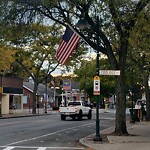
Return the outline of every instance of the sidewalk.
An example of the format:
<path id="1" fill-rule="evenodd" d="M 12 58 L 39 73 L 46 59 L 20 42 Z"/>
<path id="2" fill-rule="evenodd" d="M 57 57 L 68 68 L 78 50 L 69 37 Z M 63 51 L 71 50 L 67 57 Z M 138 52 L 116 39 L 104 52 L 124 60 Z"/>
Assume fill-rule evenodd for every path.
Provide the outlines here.
<path id="1" fill-rule="evenodd" d="M 82 139 L 80 139 L 80 143 L 95 150 L 132 150 L 150 150 L 150 122 L 142 121 L 144 122 L 137 122 L 131 126 L 131 124 L 130 123 L 128 129 L 127 127 L 128 133 L 131 135 L 125 136 L 118 136 L 108 135 L 114 131 L 114 128 L 110 128 L 101 132 L 101 136 L 103 140 L 99 142 L 92 141 L 95 135 L 95 134 L 90 135 Z"/>
<path id="2" fill-rule="evenodd" d="M 19 111 L 18 113 L 16 109 L 16 112 L 13 114 L 8 114 L 0 116 L 0 119 L 12 118 L 27 117 L 35 116 L 48 115 L 52 114 L 52 112 L 56 112 L 51 109 L 47 109 L 47 113 L 45 113 L 45 111 L 42 107 L 41 109 L 37 110 L 39 109 L 36 110 L 36 114 L 32 114 L 32 110 L 26 109 L 22 110 L 21 114 Z"/>

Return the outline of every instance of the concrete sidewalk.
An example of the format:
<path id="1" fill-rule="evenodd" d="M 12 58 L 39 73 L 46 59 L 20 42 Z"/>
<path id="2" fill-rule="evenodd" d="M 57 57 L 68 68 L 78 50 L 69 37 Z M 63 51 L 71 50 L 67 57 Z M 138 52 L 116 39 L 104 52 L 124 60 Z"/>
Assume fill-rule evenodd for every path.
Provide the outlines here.
<path id="1" fill-rule="evenodd" d="M 136 150 L 150 150 L 150 122 L 142 121 L 144 122 L 137 122 L 131 126 L 131 123 L 127 129 L 129 134 L 128 136 L 118 136 L 108 135 L 114 131 L 114 128 L 110 128 L 101 132 L 101 136 L 103 140 L 101 142 L 97 142 L 93 141 L 95 134 L 90 135 L 82 139 L 80 139 L 80 143 L 86 146 L 95 150 Z"/>
<path id="2" fill-rule="evenodd" d="M 45 113 L 45 111 L 42 107 L 41 109 L 37 109 L 36 112 L 36 114 L 32 114 L 32 110 L 26 109 L 22 110 L 22 112 L 18 112 L 16 109 L 16 112 L 13 114 L 2 114 L 4 115 L 0 116 L 0 119 L 14 118 L 25 117 L 38 116 L 45 115 L 49 115 L 54 113 L 55 112 L 57 111 L 50 109 L 52 108 L 47 109 L 47 113 Z"/>

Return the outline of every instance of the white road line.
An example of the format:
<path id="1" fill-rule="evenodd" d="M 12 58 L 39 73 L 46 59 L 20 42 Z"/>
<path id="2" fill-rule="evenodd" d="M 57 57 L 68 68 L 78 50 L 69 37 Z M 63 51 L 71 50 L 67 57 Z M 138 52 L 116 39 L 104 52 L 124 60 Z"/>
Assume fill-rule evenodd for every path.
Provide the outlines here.
<path id="1" fill-rule="evenodd" d="M 64 150 L 62 149 L 66 150 L 64 149 L 71 150 L 85 150 L 85 148 L 72 147 L 46 147 L 46 148 L 54 150 L 55 149 L 59 149 Z M 41 149 L 40 148 L 40 150 L 41 150 Z"/>
<path id="2" fill-rule="evenodd" d="M 16 147 L 8 147 L 4 149 L 2 150 L 11 150 L 15 148 Z"/>
<path id="3" fill-rule="evenodd" d="M 19 141 L 8 144 L 4 145 L 7 146 L 8 146 L 20 143 L 29 141 L 34 140 L 45 137 L 56 134 L 62 132 L 69 130 L 75 129 L 80 127 L 89 126 L 91 124 L 95 124 L 95 122 L 87 124 L 86 124 L 74 127 L 72 127 L 64 129 L 54 132 L 47 134 L 39 136 L 32 138 Z"/>
<path id="4" fill-rule="evenodd" d="M 15 147 L 10 146 L 6 147 L 6 149 L 5 146 L 0 146 L 0 148 L 5 148 L 5 149 L 2 150 L 11 150 L 15 148 L 22 149 L 30 149 L 43 150 L 50 149 L 54 150 L 55 149 L 59 149 L 64 150 L 62 149 L 67 150 L 71 150 L 69 149 L 74 150 L 85 150 L 85 148 L 75 147 L 37 147 L 23 146 L 13 146 Z"/>
<path id="5" fill-rule="evenodd" d="M 44 147 L 40 147 L 36 150 L 46 150 L 48 148 Z"/>

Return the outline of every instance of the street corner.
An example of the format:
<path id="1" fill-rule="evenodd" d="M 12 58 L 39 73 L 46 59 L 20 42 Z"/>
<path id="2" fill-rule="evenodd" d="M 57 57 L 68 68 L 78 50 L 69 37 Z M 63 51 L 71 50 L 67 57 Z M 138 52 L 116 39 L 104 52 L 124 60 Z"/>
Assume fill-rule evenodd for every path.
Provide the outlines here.
<path id="1" fill-rule="evenodd" d="M 107 136 L 107 134 L 102 134 L 100 135 L 102 139 L 102 141 L 94 141 L 95 135 L 96 134 L 92 134 L 84 138 L 80 139 L 80 144 L 81 144 L 87 147 L 87 149 L 85 150 L 102 150 L 106 149 L 106 150 L 108 149 L 106 148 L 111 146 L 111 144 L 108 139 Z"/>
<path id="2" fill-rule="evenodd" d="M 95 136 L 95 134 L 92 134 L 86 137 L 81 139 L 80 141 L 83 145 L 88 146 L 86 145 L 98 144 L 102 144 L 107 143 L 108 145 L 109 142 L 107 136 L 107 134 L 102 134 L 100 135 L 102 139 L 101 141 L 96 141 L 94 140 Z"/>

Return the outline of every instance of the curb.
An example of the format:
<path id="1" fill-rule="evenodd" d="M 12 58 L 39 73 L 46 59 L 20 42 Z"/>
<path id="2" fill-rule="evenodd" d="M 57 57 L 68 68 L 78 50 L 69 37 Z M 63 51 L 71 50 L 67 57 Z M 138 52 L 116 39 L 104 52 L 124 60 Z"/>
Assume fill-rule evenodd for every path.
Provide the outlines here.
<path id="1" fill-rule="evenodd" d="M 0 117 L 0 119 L 7 119 L 16 118 L 27 117 L 31 117 L 35 116 L 36 117 L 37 116 L 50 115 L 52 114 L 30 114 L 28 115 L 18 115 L 14 116 L 16 115 L 12 116 L 4 116 Z"/>
<path id="2" fill-rule="evenodd" d="M 89 148 L 93 148 L 92 145 L 88 144 L 88 142 L 86 142 L 89 137 L 94 137 L 95 135 L 95 133 L 92 134 L 80 139 L 79 141 L 80 143 L 81 144 Z M 111 127 L 110 127 L 100 131 L 100 134 L 107 134 L 111 132 L 113 132 L 114 128 L 114 126 L 113 126 Z"/>

